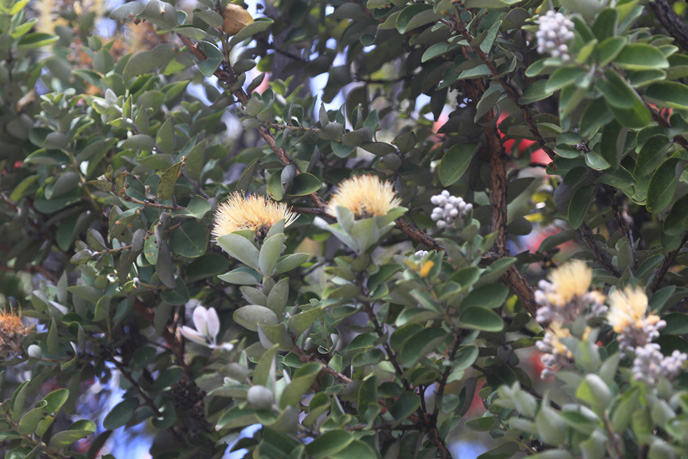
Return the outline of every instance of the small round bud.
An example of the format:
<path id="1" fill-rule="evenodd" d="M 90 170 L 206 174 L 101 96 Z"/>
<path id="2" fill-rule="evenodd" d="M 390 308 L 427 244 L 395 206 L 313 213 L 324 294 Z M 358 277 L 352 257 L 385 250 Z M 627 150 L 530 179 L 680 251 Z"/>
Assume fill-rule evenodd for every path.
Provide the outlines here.
<path id="1" fill-rule="evenodd" d="M 274 397 L 273 392 L 261 385 L 257 385 L 250 388 L 247 393 L 247 401 L 251 404 L 258 408 L 267 410 L 271 409 L 274 402 Z"/>

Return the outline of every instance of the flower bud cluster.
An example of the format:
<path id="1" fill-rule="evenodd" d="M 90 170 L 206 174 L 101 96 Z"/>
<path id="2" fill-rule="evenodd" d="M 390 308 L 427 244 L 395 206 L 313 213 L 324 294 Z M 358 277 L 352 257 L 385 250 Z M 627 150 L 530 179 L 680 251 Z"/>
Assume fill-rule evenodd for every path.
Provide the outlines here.
<path id="1" fill-rule="evenodd" d="M 634 380 L 646 382 L 647 384 L 654 385 L 661 379 L 673 379 L 682 371 L 688 358 L 688 355 L 677 350 L 674 350 L 671 356 L 664 357 L 660 350 L 660 346 L 655 343 L 650 343 L 635 349 L 635 358 L 633 362 L 633 367 L 632 372 Z"/>
<path id="2" fill-rule="evenodd" d="M 453 196 L 445 189 L 441 194 L 432 196 L 431 203 L 437 206 L 432 210 L 431 219 L 436 222 L 437 227 L 441 229 L 454 226 L 457 219 L 464 216 L 472 210 L 472 204 L 466 202 L 460 197 Z"/>
<path id="3" fill-rule="evenodd" d="M 636 349 L 650 343 L 660 336 L 659 330 L 663 329 L 666 325 L 665 320 L 660 320 L 658 316 L 653 314 L 639 321 L 636 326 L 630 326 L 625 328 L 618 334 L 617 339 L 619 342 L 619 348 L 622 356 L 632 355 Z"/>
<path id="4" fill-rule="evenodd" d="M 551 324 L 550 329 L 546 331 L 544 338 L 536 343 L 537 349 L 543 354 L 541 360 L 545 366 L 541 374 L 543 379 L 565 367 L 567 367 L 572 363 L 573 357 L 572 352 L 561 343 L 560 338 L 566 337 L 570 336 L 570 331 L 560 326 L 557 322 Z"/>
<path id="5" fill-rule="evenodd" d="M 425 250 L 419 250 L 415 252 L 414 256 L 421 259 L 425 257 L 429 252 Z"/>
<path id="6" fill-rule="evenodd" d="M 548 53 L 555 58 L 559 57 L 565 62 L 570 61 L 570 56 L 567 42 L 574 38 L 573 28 L 574 24 L 561 13 L 551 10 L 539 18 L 539 29 L 536 34 L 538 41 L 538 53 L 543 54 Z"/>

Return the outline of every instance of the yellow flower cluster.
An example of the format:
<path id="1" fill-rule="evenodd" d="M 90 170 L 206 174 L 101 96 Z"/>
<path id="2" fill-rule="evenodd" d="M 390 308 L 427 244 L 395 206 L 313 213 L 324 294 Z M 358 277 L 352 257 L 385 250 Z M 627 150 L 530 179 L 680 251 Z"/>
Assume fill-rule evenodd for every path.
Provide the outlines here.
<path id="1" fill-rule="evenodd" d="M 550 329 L 552 333 L 550 336 L 550 343 L 555 353 L 563 356 L 569 359 L 573 358 L 573 354 L 565 345 L 561 343 L 560 339 L 572 336 L 568 328 L 562 328 L 561 324 L 557 322 L 553 322 L 550 326 Z"/>
<path id="2" fill-rule="evenodd" d="M 29 332 L 31 327 L 27 327 L 22 320 L 21 314 L 18 312 L 2 310 L 4 311 L 0 311 L 0 354 L 6 354 L 18 351 L 21 346 L 23 339 Z"/>
<path id="3" fill-rule="evenodd" d="M 229 196 L 228 200 L 218 206 L 215 216 L 215 223 L 212 230 L 212 234 L 216 238 L 241 230 L 263 231 L 271 227 L 280 220 L 284 220 L 287 227 L 298 217 L 287 208 L 286 204 L 272 201 L 260 196 L 255 195 L 245 196 L 238 191 Z"/>
<path id="4" fill-rule="evenodd" d="M 574 298 L 582 296 L 587 293 L 592 281 L 592 271 L 582 260 L 575 260 L 552 271 L 549 277 L 552 284 L 554 292 L 549 293 L 547 296 L 551 303 L 561 307 L 561 306 L 571 302 Z"/>
<path id="5" fill-rule="evenodd" d="M 381 181 L 377 176 L 371 175 L 363 175 L 353 177 L 343 181 L 331 199 L 326 211 L 331 215 L 335 215 L 337 206 L 341 206 L 347 208 L 359 219 L 385 215 L 392 209 L 399 206 L 401 201 L 395 194 L 392 184 L 386 181 Z"/>
<path id="6" fill-rule="evenodd" d="M 536 320 L 541 323 L 558 321 L 565 325 L 574 322 L 581 314 L 585 313 L 590 317 L 598 316 L 607 311 L 604 305 L 604 295 L 597 291 L 589 291 L 592 283 L 592 270 L 582 260 L 574 260 L 552 271 L 549 276 L 549 282 L 544 280 L 539 282 L 539 288 L 535 293 L 536 302 L 540 305 L 537 311 Z"/>
<path id="7" fill-rule="evenodd" d="M 657 315 L 653 313 L 646 317 L 648 305 L 648 299 L 643 289 L 638 287 L 632 287 L 628 286 L 623 291 L 617 290 L 613 291 L 609 296 L 608 301 L 610 308 L 607 318 L 608 322 L 616 333 L 620 333 L 629 328 L 642 329 L 644 325 L 649 324 L 654 325 L 658 323 L 660 319 Z"/>

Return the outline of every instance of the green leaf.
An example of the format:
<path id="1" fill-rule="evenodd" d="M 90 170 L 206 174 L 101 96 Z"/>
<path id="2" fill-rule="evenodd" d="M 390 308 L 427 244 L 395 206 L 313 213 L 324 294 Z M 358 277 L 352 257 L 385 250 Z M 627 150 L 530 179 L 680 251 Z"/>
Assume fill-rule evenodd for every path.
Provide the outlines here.
<path id="1" fill-rule="evenodd" d="M 289 254 L 281 257 L 278 262 L 272 275 L 278 275 L 287 272 L 296 268 L 305 262 L 311 255 L 304 253 L 295 253 L 293 254 Z"/>
<path id="2" fill-rule="evenodd" d="M 497 308 L 503 304 L 509 294 L 509 288 L 502 284 L 485 284 L 473 289 L 464 299 L 461 303 L 461 307 L 464 308 L 475 306 L 491 309 Z"/>
<path id="3" fill-rule="evenodd" d="M 470 328 L 480 330 L 491 332 L 497 332 L 503 330 L 504 324 L 500 316 L 491 310 L 480 307 L 469 307 L 462 311 L 460 318 L 461 326 L 466 328 Z"/>
<path id="4" fill-rule="evenodd" d="M 602 133 L 602 137 L 600 141 L 600 151 L 601 155 L 610 166 L 615 169 L 619 166 L 626 138 L 626 131 L 622 131 L 621 125 L 614 121 L 604 126 Z"/>
<path id="5" fill-rule="evenodd" d="M 432 11 L 432 5 L 420 3 L 408 6 L 402 10 L 397 18 L 396 27 L 400 34 L 405 34 L 407 31 L 435 21 L 439 18 L 439 15 Z"/>
<path id="6" fill-rule="evenodd" d="M 111 19 L 122 22 L 133 21 L 143 10 L 145 5 L 141 3 L 137 2 L 130 2 L 122 5 L 118 7 L 111 11 L 110 16 Z"/>
<path id="7" fill-rule="evenodd" d="M 271 288 L 267 298 L 267 307 L 273 311 L 279 316 L 281 316 L 287 304 L 289 293 L 289 278 L 285 277 L 278 282 Z"/>
<path id="8" fill-rule="evenodd" d="M 553 92 L 575 83 L 586 75 L 586 71 L 584 68 L 567 66 L 558 68 L 550 77 L 547 81 L 545 89 L 549 92 Z"/>
<path id="9" fill-rule="evenodd" d="M 236 310 L 233 315 L 233 318 L 236 323 L 251 331 L 257 332 L 258 324 L 276 325 L 279 321 L 277 316 L 273 311 L 266 307 L 257 305 L 247 305 Z"/>
<path id="10" fill-rule="evenodd" d="M 205 77 L 210 78 L 217 69 L 224 58 L 223 54 L 214 43 L 204 40 L 198 43 L 201 50 L 207 57 L 205 60 L 197 61 L 198 68 Z"/>
<path id="11" fill-rule="evenodd" d="M 550 91 L 547 85 L 547 80 L 538 80 L 533 83 L 526 88 L 523 94 L 519 100 L 519 104 L 529 104 L 546 98 L 552 95 L 554 91 Z"/>
<path id="12" fill-rule="evenodd" d="M 37 32 L 22 36 L 19 40 L 17 44 L 17 49 L 23 51 L 37 48 L 46 46 L 53 43 L 57 41 L 59 37 L 55 35 L 50 34 L 41 32 Z"/>
<path id="13" fill-rule="evenodd" d="M 569 203 L 568 214 L 569 223 L 572 229 L 578 229 L 581 225 L 594 198 L 597 190 L 597 186 L 583 186 L 574 192 Z"/>
<path id="14" fill-rule="evenodd" d="M 178 306 L 183 305 L 188 302 L 189 298 L 189 294 L 185 282 L 181 279 L 176 279 L 176 283 L 173 289 L 164 290 L 160 295 L 161 299 L 167 303 L 173 305 Z"/>
<path id="15" fill-rule="evenodd" d="M 289 330 L 297 337 L 304 333 L 308 328 L 323 317 L 324 310 L 320 309 L 311 309 L 311 310 L 296 314 L 289 317 L 288 324 Z"/>
<path id="16" fill-rule="evenodd" d="M 123 149 L 132 149 L 148 151 L 152 151 L 155 146 L 155 139 L 148 135 L 142 134 L 134 134 L 126 139 L 120 143 L 119 147 Z"/>
<path id="17" fill-rule="evenodd" d="M 303 395 L 309 390 L 315 379 L 322 369 L 322 365 L 312 362 L 304 365 L 297 370 L 294 375 L 291 382 L 285 387 L 281 395 L 279 404 L 282 409 L 286 408 L 288 406 L 299 407 Z"/>
<path id="18" fill-rule="evenodd" d="M 458 144 L 451 147 L 445 154 L 438 167 L 438 171 L 441 184 L 446 187 L 452 185 L 460 179 L 466 171 L 470 163 L 477 146 L 476 144 Z"/>
<path id="19" fill-rule="evenodd" d="M 405 420 L 413 413 L 417 410 L 420 405 L 420 399 L 416 394 L 408 392 L 403 392 L 398 398 L 394 405 L 390 408 L 390 412 L 397 422 L 400 422 Z"/>
<path id="20" fill-rule="evenodd" d="M 109 430 L 114 430 L 128 423 L 139 405 L 137 398 L 128 398 L 118 404 L 108 413 L 103 421 L 103 426 Z"/>
<path id="21" fill-rule="evenodd" d="M 33 434 L 38 424 L 43 417 L 44 409 L 45 402 L 39 402 L 36 408 L 34 408 L 25 413 L 21 418 L 18 425 L 18 432 L 25 435 L 29 435 Z"/>
<path id="22" fill-rule="evenodd" d="M 617 57 L 613 61 L 616 66 L 632 70 L 659 69 L 668 68 L 669 64 L 662 52 L 656 47 L 648 44 L 640 43 L 632 43 L 625 46 Z"/>
<path id="23" fill-rule="evenodd" d="M 137 76 L 152 72 L 162 66 L 164 66 L 175 57 L 176 52 L 174 46 L 168 43 L 159 44 L 150 51 L 141 51 L 133 55 L 128 61 L 123 72 L 123 77 L 126 81 Z"/>
<path id="24" fill-rule="evenodd" d="M 230 42 L 230 46 L 237 44 L 242 41 L 253 36 L 254 35 L 268 30 L 273 26 L 274 20 L 270 18 L 258 18 L 252 23 L 247 25 L 234 36 Z"/>
<path id="25" fill-rule="evenodd" d="M 660 107 L 664 107 L 682 109 L 688 109 L 688 86 L 677 82 L 669 81 L 660 81 L 652 84 L 645 89 L 644 96 L 651 102 Z"/>
<path id="26" fill-rule="evenodd" d="M 319 436 L 305 447 L 309 457 L 314 459 L 329 458 L 334 454 L 346 448 L 349 444 L 353 442 L 354 438 L 352 434 L 346 431 L 340 430 L 331 430 Z"/>
<path id="27" fill-rule="evenodd" d="M 171 199 L 173 196 L 177 180 L 181 174 L 181 170 L 184 163 L 182 161 L 165 170 L 161 175 L 157 190 L 158 199 L 164 200 Z"/>
<path id="28" fill-rule="evenodd" d="M 661 332 L 667 334 L 682 335 L 688 333 L 688 316 L 687 314 L 675 312 L 676 313 L 669 313 L 661 318 L 667 323 L 666 327 Z"/>
<path id="29" fill-rule="evenodd" d="M 618 12 L 612 8 L 604 8 L 598 15 L 592 27 L 593 32 L 597 39 L 601 41 L 613 36 L 616 35 L 616 31 L 618 19 Z"/>
<path id="30" fill-rule="evenodd" d="M 241 267 L 222 275 L 218 276 L 218 278 L 226 282 L 234 284 L 243 285 L 252 285 L 260 283 L 260 278 L 257 272 L 247 267 Z"/>
<path id="31" fill-rule="evenodd" d="M 634 171 L 634 176 L 638 179 L 651 174 L 663 162 L 668 151 L 672 144 L 666 136 L 660 134 L 653 136 L 643 144 L 638 155 Z"/>
<path id="32" fill-rule="evenodd" d="M 634 91 L 618 73 L 612 70 L 607 70 L 605 73 L 605 79 L 598 79 L 596 83 L 610 106 L 623 109 L 632 109 L 638 96 Z"/>
<path id="33" fill-rule="evenodd" d="M 159 255 L 159 241 L 158 237 L 157 224 L 154 225 L 151 232 L 147 233 L 144 240 L 144 245 L 143 252 L 146 259 L 151 265 L 157 264 Z"/>
<path id="34" fill-rule="evenodd" d="M 411 367 L 415 365 L 419 359 L 434 351 L 438 344 L 444 340 L 447 336 L 446 332 L 440 328 L 426 328 L 405 341 L 399 353 L 399 359 L 401 364 L 406 367 Z"/>
<path id="35" fill-rule="evenodd" d="M 452 368 L 456 371 L 464 370 L 470 367 L 477 359 L 479 355 L 479 350 L 477 346 L 473 345 L 469 345 L 465 346 L 461 346 L 457 352 L 455 356 L 453 361 Z"/>
<path id="36" fill-rule="evenodd" d="M 223 413 L 219 420 L 218 419 L 216 429 L 232 429 L 238 427 L 245 427 L 257 423 L 256 410 L 253 408 L 243 408 L 239 405 L 235 405 L 227 411 Z"/>
<path id="37" fill-rule="evenodd" d="M 208 234 L 204 226 L 196 220 L 186 219 L 180 226 L 175 229 L 170 238 L 169 245 L 173 252 L 184 257 L 191 258 L 196 258 L 205 254 L 208 242 Z"/>
<path id="38" fill-rule="evenodd" d="M 675 158 L 671 158 L 663 163 L 656 171 L 651 178 L 648 186 L 647 203 L 647 210 L 652 213 L 662 212 L 672 201 L 677 184 L 676 177 L 676 167 L 679 163 L 679 159 Z"/>
<path id="39" fill-rule="evenodd" d="M 600 67 L 605 66 L 615 58 L 619 54 L 626 44 L 628 40 L 624 37 L 610 37 L 598 45 L 598 63 Z"/>
<path id="40" fill-rule="evenodd" d="M 610 389 L 598 375 L 592 374 L 587 374 L 576 391 L 576 397 L 587 404 L 591 407 L 596 409 L 603 410 L 607 408 L 613 399 L 613 395 Z"/>
<path id="41" fill-rule="evenodd" d="M 288 194 L 294 196 L 304 196 L 318 191 L 322 185 L 320 180 L 312 174 L 308 173 L 301 173 L 296 176 L 293 181 L 290 188 L 288 190 Z"/>
<path id="42" fill-rule="evenodd" d="M 175 140 L 174 123 L 172 118 L 168 118 L 162 125 L 158 131 L 156 135 L 156 143 L 162 152 L 170 154 L 174 153 L 175 149 Z"/>
<path id="43" fill-rule="evenodd" d="M 543 441 L 550 445 L 554 445 L 556 446 L 562 444 L 564 441 L 566 429 L 566 425 L 557 412 L 543 403 L 543 404 L 536 417 L 536 426 L 538 434 Z"/>
<path id="44" fill-rule="evenodd" d="M 259 250 L 249 241 L 244 237 L 237 234 L 229 234 L 217 238 L 217 244 L 230 255 L 250 267 L 260 272 L 259 263 Z"/>
<path id="45" fill-rule="evenodd" d="M 69 428 L 69 430 L 64 430 L 53 435 L 49 443 L 50 448 L 64 448 L 94 433 L 96 428 L 95 424 L 91 423 L 93 429 L 85 430 L 75 429 Z M 76 422 L 82 422 L 81 420 Z"/>
<path id="46" fill-rule="evenodd" d="M 679 235 L 688 230 L 688 195 L 685 195 L 675 202 L 667 216 L 664 222 L 663 230 L 667 235 L 674 236 Z"/>

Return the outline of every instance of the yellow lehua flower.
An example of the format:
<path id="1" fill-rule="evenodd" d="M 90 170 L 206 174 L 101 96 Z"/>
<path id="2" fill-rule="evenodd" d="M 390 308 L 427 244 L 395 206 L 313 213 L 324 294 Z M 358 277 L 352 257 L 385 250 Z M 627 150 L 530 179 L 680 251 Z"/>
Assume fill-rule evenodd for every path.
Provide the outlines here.
<path id="1" fill-rule="evenodd" d="M 656 314 L 651 314 L 645 318 L 648 306 L 648 300 L 644 290 L 638 287 L 632 287 L 628 286 L 622 291 L 618 289 L 612 292 L 608 297 L 610 309 L 607 318 L 608 322 L 616 333 L 621 333 L 625 330 L 632 327 L 638 329 L 642 329 L 645 324 L 655 325 L 660 319 Z"/>
<path id="2" fill-rule="evenodd" d="M 2 310 L 0 313 L 0 354 L 3 354 L 16 351 L 20 348 L 23 339 L 29 332 L 31 327 L 27 327 L 22 320 L 21 313 L 19 312 Z"/>
<path id="3" fill-rule="evenodd" d="M 285 227 L 293 223 L 298 216 L 290 211 L 285 204 L 272 201 L 261 196 L 254 195 L 246 196 L 239 192 L 233 192 L 225 202 L 219 205 L 215 215 L 215 223 L 212 230 L 212 234 L 216 238 L 241 230 L 265 231 L 281 220 L 285 220 Z"/>
<path id="4" fill-rule="evenodd" d="M 341 206 L 347 208 L 358 218 L 366 218 L 374 216 L 381 216 L 385 215 L 392 209 L 399 206 L 401 202 L 394 192 L 392 184 L 386 181 L 381 181 L 377 176 L 369 175 L 361 175 L 343 181 L 339 186 L 337 192 L 333 195 L 327 208 L 327 212 L 331 215 L 336 215 L 336 207 Z"/>
<path id="5" fill-rule="evenodd" d="M 553 349 L 556 353 L 567 357 L 568 358 L 572 358 L 573 354 L 559 339 L 568 337 L 572 336 L 568 328 L 562 328 L 561 324 L 557 322 L 552 322 L 550 325 L 551 334 L 550 337 L 550 343 Z"/>
<path id="6" fill-rule="evenodd" d="M 555 298 L 549 300 L 554 304 L 562 305 L 569 303 L 575 298 L 584 295 L 588 290 L 592 281 L 592 271 L 582 260 L 574 260 L 552 271 L 549 276 L 554 288 L 556 297 L 556 301 L 551 301 Z"/>

